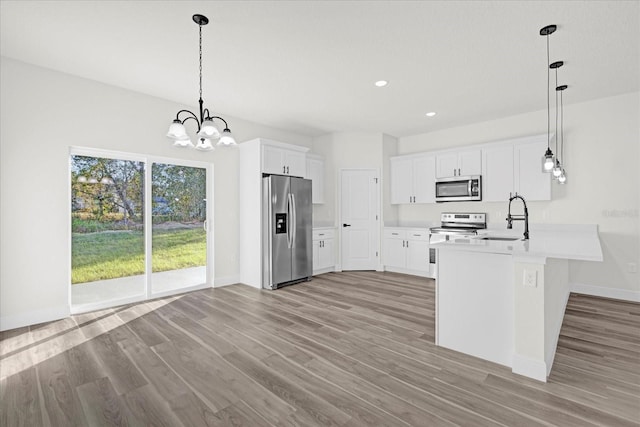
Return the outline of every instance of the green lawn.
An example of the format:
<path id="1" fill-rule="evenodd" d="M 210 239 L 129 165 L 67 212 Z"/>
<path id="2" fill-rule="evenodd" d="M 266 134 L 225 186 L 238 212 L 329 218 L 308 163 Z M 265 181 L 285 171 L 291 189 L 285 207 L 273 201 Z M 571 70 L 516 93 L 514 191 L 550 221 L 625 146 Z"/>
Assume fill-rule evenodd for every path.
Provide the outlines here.
<path id="1" fill-rule="evenodd" d="M 144 236 L 142 231 L 112 231 L 106 232 L 81 234 L 74 233 L 72 239 L 72 284 L 130 276 L 144 273 Z M 201 227 L 191 229 L 163 230 L 154 230 L 152 242 L 153 247 L 152 256 L 153 272 L 157 272 L 206 265 L 206 233 Z"/>

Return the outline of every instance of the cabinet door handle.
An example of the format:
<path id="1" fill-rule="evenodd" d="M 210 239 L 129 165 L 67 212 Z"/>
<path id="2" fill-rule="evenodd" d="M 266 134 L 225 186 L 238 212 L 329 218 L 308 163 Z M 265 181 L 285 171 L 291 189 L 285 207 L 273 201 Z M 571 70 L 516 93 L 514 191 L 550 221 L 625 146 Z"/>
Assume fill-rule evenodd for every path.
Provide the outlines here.
<path id="1" fill-rule="evenodd" d="M 287 167 L 283 166 L 283 174 L 287 173 L 286 172 L 286 168 Z"/>
<path id="2" fill-rule="evenodd" d="M 392 235 L 398 235 L 398 233 L 392 233 Z"/>
<path id="3" fill-rule="evenodd" d="M 403 247 L 405 247 L 405 242 L 403 239 L 402 245 L 403 243 Z"/>
<path id="4" fill-rule="evenodd" d="M 462 169 L 458 168 L 458 176 L 461 176 L 461 170 Z"/>
<path id="5" fill-rule="evenodd" d="M 408 249 L 409 245 L 409 241 L 406 241 L 406 246 Z"/>

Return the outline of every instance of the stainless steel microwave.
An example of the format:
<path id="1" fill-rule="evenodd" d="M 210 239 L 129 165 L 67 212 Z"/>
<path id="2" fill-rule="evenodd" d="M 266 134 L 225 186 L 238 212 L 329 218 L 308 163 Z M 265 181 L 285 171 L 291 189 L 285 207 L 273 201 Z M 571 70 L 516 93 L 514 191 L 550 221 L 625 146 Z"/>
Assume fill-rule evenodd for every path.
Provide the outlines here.
<path id="1" fill-rule="evenodd" d="M 482 200 L 481 187 L 481 176 L 478 175 L 474 176 L 460 176 L 437 179 L 435 185 L 436 202 L 465 201 L 478 201 Z"/>

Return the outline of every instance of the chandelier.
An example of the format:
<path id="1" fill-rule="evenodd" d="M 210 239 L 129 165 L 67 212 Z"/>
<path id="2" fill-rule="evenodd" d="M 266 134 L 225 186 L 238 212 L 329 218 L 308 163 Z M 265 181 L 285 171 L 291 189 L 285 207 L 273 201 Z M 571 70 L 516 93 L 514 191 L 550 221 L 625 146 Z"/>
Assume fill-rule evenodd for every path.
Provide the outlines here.
<path id="1" fill-rule="evenodd" d="M 227 123 L 222 117 L 216 116 L 211 116 L 209 110 L 203 106 L 202 91 L 202 26 L 207 25 L 209 21 L 207 17 L 196 13 L 192 18 L 199 28 L 199 116 L 188 110 L 180 110 L 171 124 L 167 136 L 173 141 L 173 145 L 177 147 L 188 147 L 203 151 L 210 151 L 214 149 L 212 140 L 218 139 L 217 146 L 235 146 L 236 142 L 229 128 Z M 194 145 L 187 133 L 184 124 L 191 119 L 197 123 L 197 132 L 198 142 Z M 224 128 L 221 132 L 214 122 L 214 118 L 224 122 Z"/>

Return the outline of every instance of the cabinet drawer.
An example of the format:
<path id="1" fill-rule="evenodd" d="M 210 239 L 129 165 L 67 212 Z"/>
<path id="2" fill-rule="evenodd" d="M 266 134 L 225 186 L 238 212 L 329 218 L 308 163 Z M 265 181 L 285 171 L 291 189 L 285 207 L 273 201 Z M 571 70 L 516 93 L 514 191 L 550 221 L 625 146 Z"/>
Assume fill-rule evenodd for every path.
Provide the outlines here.
<path id="1" fill-rule="evenodd" d="M 383 237 L 386 238 L 405 239 L 406 237 L 406 230 L 394 229 L 384 229 L 383 233 Z"/>
<path id="2" fill-rule="evenodd" d="M 335 230 L 333 229 L 328 230 L 324 229 L 322 230 L 313 230 L 312 235 L 312 239 L 314 240 L 318 240 L 333 239 L 335 235 Z"/>
<path id="3" fill-rule="evenodd" d="M 406 239 L 409 240 L 413 240 L 428 241 L 429 239 L 429 234 L 428 230 L 407 230 L 406 233 Z"/>

